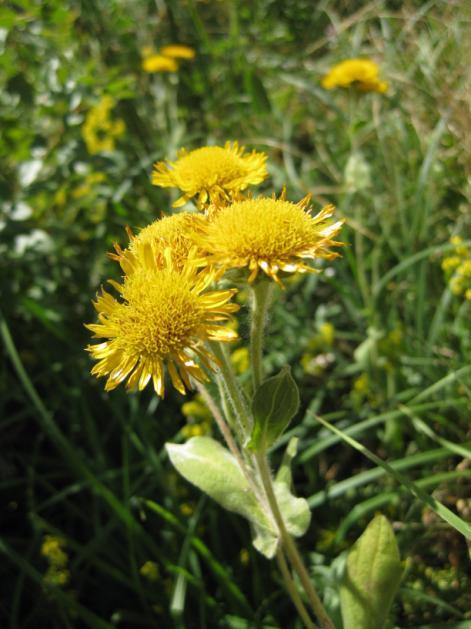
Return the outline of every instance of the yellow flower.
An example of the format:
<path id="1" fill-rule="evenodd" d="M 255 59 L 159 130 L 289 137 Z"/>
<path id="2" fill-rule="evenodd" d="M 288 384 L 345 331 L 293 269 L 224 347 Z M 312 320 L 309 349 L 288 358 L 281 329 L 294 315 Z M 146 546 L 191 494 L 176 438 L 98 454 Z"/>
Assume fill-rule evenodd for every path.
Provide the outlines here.
<path id="1" fill-rule="evenodd" d="M 178 208 L 197 195 L 197 204 L 200 209 L 210 203 L 219 203 L 231 200 L 235 195 L 249 186 L 261 183 L 268 176 L 265 163 L 267 158 L 266 154 L 253 151 L 247 154 L 244 147 L 239 147 L 237 142 L 232 143 L 226 142 L 224 147 L 216 146 L 207 146 L 188 152 L 184 149 L 179 150 L 176 162 L 159 162 L 154 165 L 154 171 L 152 175 L 152 183 L 157 186 L 178 188 L 184 193 L 173 205 Z"/>
<path id="2" fill-rule="evenodd" d="M 65 586 L 69 582 L 70 578 L 70 573 L 68 569 L 58 568 L 54 566 L 50 566 L 43 577 L 43 583 L 47 586 L 51 586 L 58 587 Z"/>
<path id="3" fill-rule="evenodd" d="M 204 421 L 212 419 L 212 415 L 200 394 L 197 394 L 192 400 L 183 404 L 181 408 L 182 412 L 185 417 L 190 418 L 198 419 Z"/>
<path id="4" fill-rule="evenodd" d="M 149 73 L 166 72 L 177 72 L 179 67 L 177 62 L 172 58 L 165 56 L 161 54 L 156 53 L 145 57 L 142 61 L 142 68 L 145 72 Z"/>
<path id="5" fill-rule="evenodd" d="M 441 263 L 442 268 L 445 272 L 456 269 L 460 264 L 462 259 L 458 256 L 451 256 L 443 259 L 442 264 Z"/>
<path id="6" fill-rule="evenodd" d="M 332 346 L 334 341 L 335 335 L 335 328 L 331 322 L 325 322 L 320 325 L 319 330 L 319 335 L 321 340 L 324 344 L 328 346 Z"/>
<path id="7" fill-rule="evenodd" d="M 249 351 L 247 347 L 240 347 L 235 350 L 231 355 L 231 362 L 235 369 L 238 374 L 242 374 L 249 370 L 250 362 Z"/>
<path id="8" fill-rule="evenodd" d="M 143 229 L 135 237 L 129 229 L 130 242 L 128 247 L 124 251 L 118 244 L 114 245 L 116 253 L 108 254 L 111 258 L 119 262 L 124 272 L 128 275 L 132 274 L 135 268 L 141 266 L 148 256 L 154 259 L 157 266 L 161 267 L 165 265 L 164 252 L 167 248 L 171 248 L 173 263 L 180 270 L 184 265 L 191 251 L 200 253 L 194 243 L 193 235 L 202 231 L 206 218 L 202 215 L 186 212 L 182 212 L 176 215 L 164 217 L 155 221 Z"/>
<path id="9" fill-rule="evenodd" d="M 466 258 L 468 255 L 468 248 L 466 244 L 464 244 L 463 238 L 457 235 L 451 237 L 449 242 L 454 246 L 456 255 L 462 258 Z"/>
<path id="10" fill-rule="evenodd" d="M 195 57 L 195 53 L 194 49 L 188 46 L 184 45 L 176 44 L 171 44 L 173 45 L 168 45 L 161 48 L 160 51 L 161 54 L 167 57 L 186 59 L 192 59 Z"/>
<path id="11" fill-rule="evenodd" d="M 64 540 L 56 536 L 46 535 L 41 546 L 41 555 L 45 557 L 49 562 L 52 565 L 56 567 L 66 567 L 69 558 L 63 548 L 65 544 Z"/>
<path id="12" fill-rule="evenodd" d="M 333 240 L 343 224 L 342 220 L 332 223 L 329 220 L 335 210 L 332 204 L 323 208 L 314 218 L 308 209 L 309 197 L 305 198 L 297 204 L 287 201 L 283 193 L 280 199 L 262 197 L 241 201 L 220 209 L 210 222 L 206 224 L 202 244 L 208 252 L 207 260 L 226 269 L 247 267 L 250 272 L 248 282 L 253 282 L 261 270 L 281 286 L 277 272 L 316 272 L 313 268 L 303 263 L 302 259 L 334 258 L 340 255 L 328 249 L 332 246 L 338 246 L 342 244 Z"/>
<path id="13" fill-rule="evenodd" d="M 152 378 L 155 393 L 164 397 L 164 364 L 167 366 L 173 386 L 182 394 L 191 387 L 190 377 L 203 382 L 209 378 L 195 360 L 199 359 L 207 369 L 213 369 L 217 359 L 202 345 L 207 339 L 227 342 L 237 340 L 237 334 L 216 323 L 225 321 L 239 308 L 237 304 L 227 303 L 236 291 L 232 289 L 204 292 L 214 280 L 214 273 L 198 273 L 196 266 L 191 259 L 183 269 L 177 270 L 171 258 L 171 253 L 169 249 L 165 253 L 165 266 L 159 269 L 152 258 L 147 260 L 120 284 L 110 279 L 110 283 L 120 292 L 121 302 L 103 290 L 94 304 L 98 314 L 99 323 L 87 325 L 96 338 L 107 339 L 100 343 L 86 348 L 98 362 L 92 369 L 92 374 L 98 377 L 107 377 L 105 390 L 111 390 L 127 379 L 127 388 L 143 390 Z"/>
<path id="14" fill-rule="evenodd" d="M 385 93 L 388 88 L 388 83 L 379 79 L 379 67 L 375 62 L 368 59 L 359 59 L 356 58 L 343 61 L 335 65 L 324 77 L 321 82 L 322 87 L 327 90 L 333 89 L 337 87 L 347 88 L 353 85 L 363 92 L 368 92 L 375 91 L 381 93 Z"/>
<path id="15" fill-rule="evenodd" d="M 125 125 L 122 119 L 110 120 L 110 112 L 114 105 L 114 100 L 110 95 L 105 95 L 96 106 L 89 111 L 82 127 L 82 136 L 86 144 L 88 152 L 93 155 L 105 151 L 110 152 L 114 150 L 115 144 L 115 139 L 124 134 L 125 130 Z"/>
<path id="16" fill-rule="evenodd" d="M 159 577 L 159 567 L 155 562 L 151 561 L 146 561 L 141 567 L 139 571 L 142 576 L 152 582 L 158 581 Z"/>

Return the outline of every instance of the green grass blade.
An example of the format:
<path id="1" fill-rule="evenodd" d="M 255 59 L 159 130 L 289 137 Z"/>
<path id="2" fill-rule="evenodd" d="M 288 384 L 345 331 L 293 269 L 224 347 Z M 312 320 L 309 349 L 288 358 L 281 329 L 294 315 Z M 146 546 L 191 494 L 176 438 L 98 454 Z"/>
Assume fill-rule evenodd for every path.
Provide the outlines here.
<path id="1" fill-rule="evenodd" d="M 408 491 L 431 509 L 442 519 L 468 539 L 471 539 L 471 526 L 444 505 L 434 498 L 426 493 L 413 482 L 398 472 L 389 464 L 383 461 L 376 455 L 364 446 L 344 433 L 321 417 L 317 416 L 316 419 L 323 425 L 328 428 L 340 437 L 347 443 L 366 457 L 382 468 L 393 478 L 399 483 L 409 490 Z"/>

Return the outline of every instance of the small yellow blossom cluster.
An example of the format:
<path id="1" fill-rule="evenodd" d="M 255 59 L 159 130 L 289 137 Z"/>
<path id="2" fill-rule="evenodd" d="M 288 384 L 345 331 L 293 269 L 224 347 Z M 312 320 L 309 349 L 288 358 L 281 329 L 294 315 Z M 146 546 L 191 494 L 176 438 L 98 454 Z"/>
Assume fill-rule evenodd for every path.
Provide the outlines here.
<path id="1" fill-rule="evenodd" d="M 142 576 L 146 579 L 151 582 L 157 582 L 160 576 L 159 566 L 153 561 L 148 560 L 141 567 L 139 571 Z"/>
<path id="2" fill-rule="evenodd" d="M 322 80 L 321 84 L 324 89 L 329 90 L 336 88 L 346 88 L 355 87 L 361 92 L 372 92 L 385 93 L 388 89 L 388 82 L 379 79 L 379 66 L 373 61 L 368 59 L 352 58 L 343 61 L 332 67 Z"/>
<path id="3" fill-rule="evenodd" d="M 148 73 L 154 73 L 177 72 L 179 68 L 179 64 L 177 60 L 192 60 L 195 56 L 195 51 L 190 47 L 178 44 L 173 44 L 162 47 L 157 53 L 152 47 L 147 47 L 142 50 L 142 57 L 143 55 L 142 66 L 143 70 Z"/>
<path id="4" fill-rule="evenodd" d="M 119 263 L 125 275 L 122 282 L 108 281 L 118 293 L 118 298 L 103 290 L 95 302 L 99 322 L 86 325 L 101 341 L 86 348 L 97 361 L 91 374 L 107 378 L 105 389 L 111 390 L 126 381 L 128 389 L 144 389 L 150 381 L 159 397 L 164 395 L 165 368 L 174 386 L 181 394 L 192 388 L 193 381 L 208 382 L 208 372 L 216 369 L 219 363 L 211 345 L 215 342 L 231 342 L 239 339 L 232 316 L 240 307 L 230 299 L 237 293 L 237 288 L 227 288 L 228 272 L 236 270 L 243 284 L 251 284 L 265 278 L 283 286 L 280 277 L 320 271 L 313 265 L 321 259 L 331 259 L 340 255 L 331 249 L 342 244 L 334 240 L 344 221 L 331 221 L 335 209 L 330 204 L 313 216 L 309 196 L 295 203 L 287 200 L 285 191 L 278 197 L 255 197 L 243 194 L 248 187 L 262 182 L 267 175 L 265 154 L 254 151 L 249 153 L 235 142 L 228 142 L 223 146 L 207 146 L 191 151 L 182 150 L 174 162 L 160 162 L 155 165 L 152 181 L 157 186 L 178 188 L 182 194 L 174 204 L 177 208 L 194 199 L 197 207 L 158 219 L 135 235 L 128 229 L 130 241 L 124 250 L 118 244 L 110 257 Z M 248 368 L 248 351 L 240 349 L 233 353 L 233 361 L 240 373 Z M 224 275 L 226 283 L 224 288 L 217 288 Z M 188 431 L 196 429 L 190 425 Z"/>
<path id="5" fill-rule="evenodd" d="M 444 258 L 442 262 L 442 268 L 445 273 L 449 286 L 451 292 L 457 296 L 463 296 L 467 300 L 471 300 L 471 252 L 460 236 L 454 236 L 450 239 L 450 243 L 454 247 L 452 255 Z"/>
<path id="6" fill-rule="evenodd" d="M 102 152 L 112 152 L 115 147 L 115 139 L 123 135 L 125 131 L 125 125 L 123 120 L 119 119 L 111 119 L 110 114 L 115 104 L 114 100 L 110 95 L 106 95 L 101 98 L 99 103 L 88 112 L 85 122 L 82 127 L 82 136 L 85 142 L 88 152 L 92 155 Z"/>
<path id="7" fill-rule="evenodd" d="M 183 414 L 187 419 L 188 423 L 182 428 L 181 433 L 186 439 L 196 436 L 203 436 L 211 433 L 211 421 L 212 417 L 211 413 L 202 399 L 201 395 L 197 394 L 192 400 L 183 404 L 181 408 Z"/>
<path id="8" fill-rule="evenodd" d="M 43 577 L 44 584 L 50 586 L 64 586 L 70 581 L 70 573 L 67 568 L 68 562 L 68 556 L 64 549 L 65 545 L 64 540 L 56 536 L 46 535 L 43 540 L 41 547 L 41 555 L 47 559 L 49 565 L 47 570 Z"/>

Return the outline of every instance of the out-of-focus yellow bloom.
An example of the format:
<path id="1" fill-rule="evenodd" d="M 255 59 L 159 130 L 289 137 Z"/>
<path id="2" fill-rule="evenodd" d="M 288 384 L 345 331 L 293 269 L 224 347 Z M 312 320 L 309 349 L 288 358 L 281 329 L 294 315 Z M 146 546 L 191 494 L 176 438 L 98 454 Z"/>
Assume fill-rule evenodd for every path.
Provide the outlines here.
<path id="1" fill-rule="evenodd" d="M 115 146 L 115 139 L 123 135 L 125 131 L 125 125 L 122 119 L 111 120 L 110 113 L 115 103 L 114 99 L 110 95 L 105 95 L 96 106 L 89 111 L 82 127 L 82 136 L 86 144 L 88 152 L 93 155 L 102 152 L 110 152 L 114 150 Z"/>
<path id="2" fill-rule="evenodd" d="M 72 191 L 71 196 L 76 199 L 79 199 L 90 195 L 95 185 L 101 183 L 106 180 L 106 174 L 99 172 L 95 173 L 91 173 L 86 176 L 84 182 L 79 186 Z"/>
<path id="3" fill-rule="evenodd" d="M 456 255 L 462 258 L 468 257 L 468 248 L 466 244 L 464 244 L 463 238 L 457 235 L 451 237 L 449 242 L 454 246 Z"/>
<path id="4" fill-rule="evenodd" d="M 319 330 L 319 334 L 323 342 L 328 346 L 332 346 L 335 336 L 335 328 L 333 324 L 329 322 L 325 322 L 320 325 Z"/>
<path id="5" fill-rule="evenodd" d="M 164 46 L 160 50 L 160 54 L 167 57 L 171 57 L 177 59 L 185 59 L 189 60 L 195 58 L 195 53 L 194 49 L 188 46 L 179 44 L 173 44 Z"/>
<path id="6" fill-rule="evenodd" d="M 159 567 L 155 562 L 151 561 L 146 561 L 141 567 L 139 571 L 141 575 L 149 581 L 154 582 L 158 580 L 160 575 Z"/>
<path id="7" fill-rule="evenodd" d="M 203 436 L 208 434 L 212 431 L 209 423 L 202 423 L 200 424 L 188 424 L 184 426 L 181 430 L 181 434 L 185 439 L 189 439 L 193 437 L 199 436 Z"/>
<path id="8" fill-rule="evenodd" d="M 182 503 L 180 506 L 180 512 L 186 517 L 187 517 L 191 516 L 194 512 L 194 507 L 192 504 L 188 503 Z"/>
<path id="9" fill-rule="evenodd" d="M 357 378 L 355 380 L 353 384 L 353 391 L 363 397 L 366 396 L 369 390 L 370 386 L 369 378 L 367 374 L 363 373 Z"/>
<path id="10" fill-rule="evenodd" d="M 267 176 L 266 162 L 267 154 L 254 152 L 245 153 L 245 147 L 239 147 L 237 142 L 226 142 L 224 147 L 216 146 L 207 146 L 189 152 L 184 149 L 179 150 L 176 162 L 157 162 L 154 166 L 154 171 L 152 175 L 152 183 L 157 186 L 178 188 L 184 193 L 172 206 L 179 207 L 196 196 L 198 209 L 204 209 L 211 203 L 219 204 L 230 201 L 239 193 L 249 186 L 261 183 Z"/>
<path id="11" fill-rule="evenodd" d="M 119 262 L 123 271 L 130 276 L 136 268 L 140 268 L 147 257 L 153 258 L 159 268 L 165 265 L 164 252 L 168 247 L 171 251 L 174 265 L 178 270 L 183 267 L 192 250 L 198 257 L 204 255 L 204 251 L 200 251 L 194 242 L 193 235 L 202 231 L 202 227 L 207 220 L 205 216 L 198 214 L 186 212 L 182 212 L 171 216 L 167 216 L 157 220 L 141 230 L 135 237 L 128 228 L 130 240 L 129 246 L 124 251 L 118 244 L 114 245 L 116 253 L 108 254 L 111 258 Z"/>
<path id="12" fill-rule="evenodd" d="M 373 91 L 381 93 L 385 93 L 388 88 L 388 83 L 379 79 L 379 66 L 372 60 L 355 58 L 342 61 L 331 68 L 329 72 L 324 77 L 321 82 L 322 87 L 327 90 L 333 89 L 338 87 L 347 88 L 352 86 L 356 87 L 362 92 L 369 92 Z"/>
<path id="13" fill-rule="evenodd" d="M 239 309 L 238 304 L 228 303 L 237 289 L 206 291 L 215 278 L 214 273 L 199 273 L 193 260 L 189 260 L 183 269 L 176 269 L 171 257 L 171 252 L 168 248 L 165 253 L 166 266 L 159 268 L 153 258 L 143 260 L 142 266 L 124 279 L 123 285 L 109 280 L 120 294 L 121 302 L 103 290 L 94 304 L 98 314 L 99 323 L 86 325 L 97 337 L 105 340 L 86 348 L 98 362 L 92 369 L 92 374 L 98 377 L 107 377 L 106 390 L 112 390 L 127 379 L 127 388 L 143 390 L 151 379 L 156 393 L 163 398 L 164 392 L 164 364 L 167 368 L 173 385 L 182 394 L 192 387 L 190 378 L 204 382 L 209 378 L 196 362 L 198 358 L 207 369 L 214 369 L 217 360 L 204 344 L 208 340 L 227 342 L 237 340 L 237 334 L 218 324 L 231 318 L 232 313 Z"/>
<path id="14" fill-rule="evenodd" d="M 250 362 L 249 351 L 247 347 L 240 347 L 235 350 L 231 355 L 231 361 L 237 373 L 240 374 L 247 372 L 250 366 Z"/>
<path id="15" fill-rule="evenodd" d="M 46 572 L 43 576 L 43 583 L 47 586 L 56 586 L 61 587 L 67 584 L 70 579 L 70 572 L 66 569 L 68 562 L 68 556 L 64 549 L 65 541 L 61 538 L 54 536 L 46 535 L 41 546 L 41 555 L 47 559 L 49 566 Z"/>
<path id="16" fill-rule="evenodd" d="M 446 276 L 448 282 L 449 288 L 453 295 L 458 296 L 463 296 L 467 300 L 471 299 L 471 257 L 469 249 L 460 236 L 454 235 L 449 241 L 454 247 L 453 255 L 444 258 L 441 264 Z"/>
<path id="17" fill-rule="evenodd" d="M 165 56 L 161 54 L 156 53 L 146 57 L 142 61 L 142 68 L 145 72 L 150 73 L 155 73 L 162 72 L 160 73 L 171 72 L 177 72 L 179 67 L 178 63 L 173 58 Z"/>
<path id="18" fill-rule="evenodd" d="M 242 548 L 239 554 L 239 558 L 240 562 L 244 567 L 248 565 L 250 561 L 250 555 L 249 551 L 245 548 Z"/>
<path id="19" fill-rule="evenodd" d="M 461 258 L 458 256 L 451 256 L 443 259 L 442 264 L 441 263 L 442 269 L 446 272 L 451 271 L 455 269 L 459 266 L 461 262 Z"/>
<path id="20" fill-rule="evenodd" d="M 197 393 L 192 400 L 183 404 L 181 408 L 183 414 L 190 422 L 181 428 L 181 433 L 184 438 L 188 439 L 195 436 L 203 436 L 211 433 L 211 428 L 212 416 L 201 395 Z"/>
<path id="21" fill-rule="evenodd" d="M 50 566 L 46 572 L 43 577 L 43 583 L 47 586 L 52 586 L 63 587 L 69 582 L 70 578 L 70 574 L 69 570 L 55 567 L 56 566 Z"/>
<path id="22" fill-rule="evenodd" d="M 262 197 L 236 202 L 220 209 L 204 228 L 205 233 L 201 238 L 201 246 L 206 247 L 208 264 L 218 265 L 225 270 L 236 268 L 247 268 L 249 272 L 248 282 L 253 283 L 260 270 L 280 285 L 279 272 L 292 273 L 317 272 L 314 268 L 305 264 L 302 260 L 331 259 L 338 257 L 338 253 L 331 251 L 330 247 L 342 245 L 333 239 L 340 231 L 343 221 L 330 222 L 334 209 L 333 205 L 326 206 L 317 215 L 312 216 L 308 208 L 310 197 L 306 197 L 297 204 L 287 201 L 283 193 L 280 199 Z"/>
<path id="23" fill-rule="evenodd" d="M 157 53 L 152 47 L 146 47 L 142 49 L 142 67 L 145 72 L 150 73 L 178 72 L 179 66 L 177 59 L 192 60 L 195 56 L 195 50 L 187 45 L 173 44 L 162 47 Z"/>
<path id="24" fill-rule="evenodd" d="M 58 567 L 63 567 L 67 565 L 68 557 L 64 550 L 65 542 L 63 539 L 55 536 L 46 535 L 41 546 L 41 553 L 49 562 L 49 563 Z"/>
<path id="25" fill-rule="evenodd" d="M 202 396 L 200 394 L 196 394 L 192 400 L 184 403 L 181 408 L 183 415 L 188 418 L 202 420 L 211 420 L 212 417 L 210 412 L 203 400 Z"/>

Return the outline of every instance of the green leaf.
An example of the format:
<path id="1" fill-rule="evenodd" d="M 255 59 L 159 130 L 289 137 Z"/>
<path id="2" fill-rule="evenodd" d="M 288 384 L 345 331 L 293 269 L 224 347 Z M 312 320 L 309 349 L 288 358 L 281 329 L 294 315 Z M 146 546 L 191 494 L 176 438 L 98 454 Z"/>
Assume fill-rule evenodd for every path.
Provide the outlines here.
<path id="1" fill-rule="evenodd" d="M 348 555 L 345 573 L 340 589 L 340 596 L 342 616 L 344 629 L 381 629 L 385 624 L 390 607 L 399 586 L 403 572 L 397 543 L 391 526 L 387 518 L 379 513 L 371 522 L 352 548 Z"/>
<path id="2" fill-rule="evenodd" d="M 286 429 L 299 408 L 299 392 L 296 384 L 290 373 L 290 367 L 286 366 L 276 375 L 265 380 L 255 393 L 252 403 L 252 410 L 254 418 L 254 425 L 248 447 L 253 451 L 263 451 L 273 445 Z"/>
<path id="3" fill-rule="evenodd" d="M 276 534 L 269 518 L 262 509 L 253 493 L 248 481 L 234 456 L 218 442 L 208 437 L 194 437 L 183 444 L 166 443 L 166 447 L 170 460 L 179 473 L 188 481 L 197 487 L 229 511 L 240 514 L 261 529 L 266 529 Z"/>
<path id="4" fill-rule="evenodd" d="M 275 479 L 274 488 L 279 507 L 285 521 L 286 527 L 290 534 L 296 537 L 303 536 L 309 526 L 311 518 L 311 512 L 307 500 L 303 498 L 298 498 L 293 495 L 291 490 L 292 486 L 292 482 L 291 463 L 297 452 L 299 438 L 293 437 L 288 444 L 281 464 Z"/>
<path id="5" fill-rule="evenodd" d="M 285 483 L 281 483 L 274 481 L 274 490 L 280 510 L 283 516 L 285 522 L 286 528 L 291 535 L 298 537 L 303 536 L 309 526 L 311 517 L 311 513 L 306 499 L 295 497 L 291 492 L 289 487 Z"/>
<path id="6" fill-rule="evenodd" d="M 277 552 L 279 540 L 279 535 L 273 530 L 268 529 L 265 527 L 261 527 L 256 524 L 253 524 L 252 529 L 252 542 L 255 549 L 267 558 L 272 559 Z"/>

